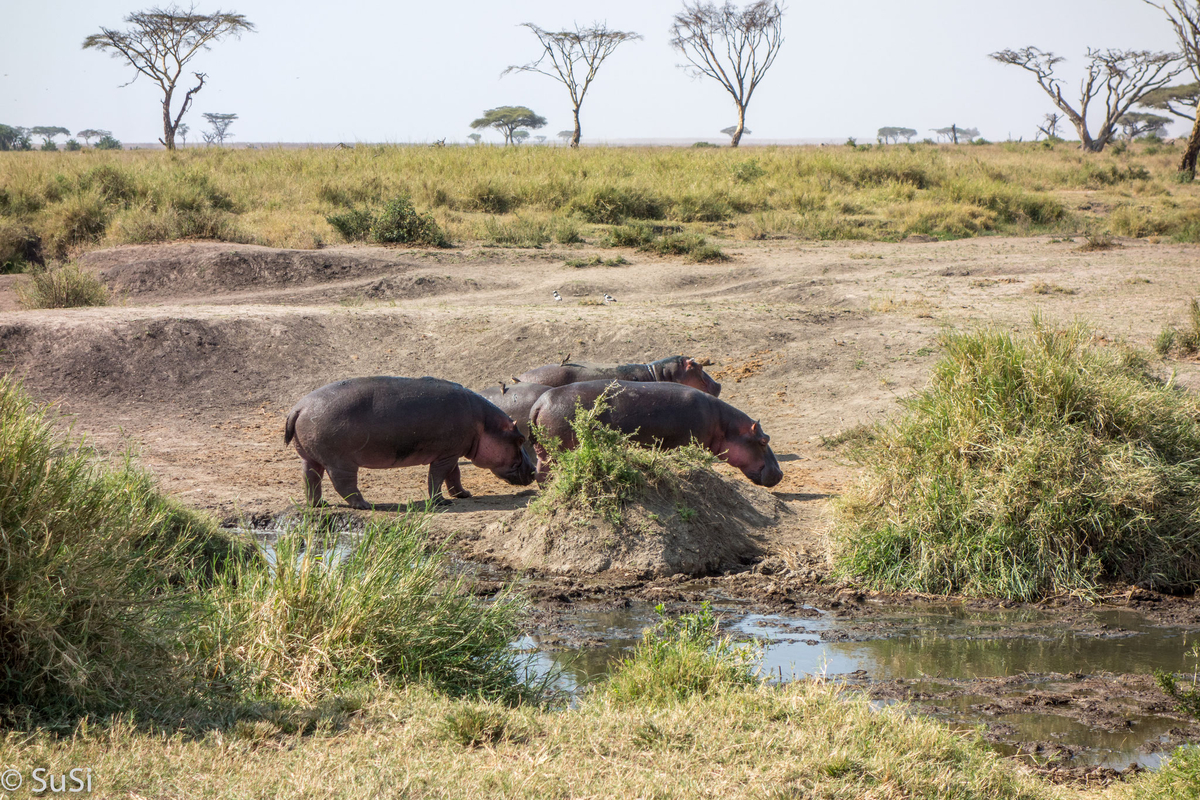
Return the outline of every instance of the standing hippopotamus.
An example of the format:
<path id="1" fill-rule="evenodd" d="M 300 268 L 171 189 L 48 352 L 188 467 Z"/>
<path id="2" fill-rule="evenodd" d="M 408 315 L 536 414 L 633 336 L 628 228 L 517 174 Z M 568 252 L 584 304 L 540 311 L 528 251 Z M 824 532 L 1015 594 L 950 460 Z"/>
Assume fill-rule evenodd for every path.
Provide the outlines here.
<path id="1" fill-rule="evenodd" d="M 295 439 L 297 451 L 303 460 L 306 497 L 310 505 L 320 504 L 322 476 L 327 470 L 335 489 L 353 509 L 371 508 L 357 489 L 358 468 L 381 469 L 430 464 L 427 487 L 430 498 L 437 503 L 447 502 L 440 491 L 444 481 L 450 497 L 470 497 L 462 487 L 458 460 L 463 457 L 514 485 L 529 485 L 534 477 L 533 464 L 522 448 L 525 439 L 511 419 L 490 402 L 458 384 L 429 377 L 419 379 L 383 376 L 347 379 L 323 386 L 300 399 L 290 412 L 285 425 L 285 445 Z"/>
<path id="2" fill-rule="evenodd" d="M 725 402 L 689 387 L 676 384 L 601 380 L 572 384 L 552 389 L 541 395 L 530 411 L 531 424 L 559 439 L 568 450 L 577 445 L 570 422 L 578 402 L 588 409 L 610 386 L 614 388 L 607 399 L 609 408 L 598 417 L 602 423 L 632 435 L 636 442 L 670 449 L 685 446 L 694 439 L 717 456 L 740 470 L 755 484 L 770 487 L 782 480 L 782 471 L 759 422 Z M 538 458 L 538 481 L 545 480 L 548 464 L 547 453 L 540 443 L 535 442 Z"/>
<path id="3" fill-rule="evenodd" d="M 536 457 L 533 449 L 529 427 L 530 411 L 535 401 L 552 387 L 541 384 L 519 382 L 510 386 L 501 383 L 497 386 L 481 390 L 477 393 L 494 404 L 512 418 L 519 430 L 526 438 L 526 442 L 523 446 L 532 461 Z"/>
<path id="4" fill-rule="evenodd" d="M 607 379 L 634 382 L 666 382 L 686 385 L 716 397 L 720 394 L 721 386 L 706 373 L 700 363 L 686 356 L 673 356 L 648 363 L 606 366 L 565 363 L 558 365 L 548 365 L 529 370 L 516 378 L 521 382 L 538 383 L 549 386 L 558 387 L 573 383 Z"/>

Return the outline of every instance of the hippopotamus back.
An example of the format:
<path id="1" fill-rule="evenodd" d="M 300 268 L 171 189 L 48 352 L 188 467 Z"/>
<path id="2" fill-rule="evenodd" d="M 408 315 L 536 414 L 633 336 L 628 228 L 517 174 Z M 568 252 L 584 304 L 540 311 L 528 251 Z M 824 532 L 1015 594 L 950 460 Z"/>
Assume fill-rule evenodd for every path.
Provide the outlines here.
<path id="1" fill-rule="evenodd" d="M 706 373 L 701 363 L 686 356 L 671 356 L 657 361 L 633 364 L 605 365 L 584 364 L 571 362 L 555 365 L 547 365 L 529 370 L 516 378 L 520 382 L 536 383 L 553 387 L 596 380 L 614 379 L 623 381 L 655 383 L 676 383 L 692 387 L 716 397 L 720 394 L 721 386 Z"/>

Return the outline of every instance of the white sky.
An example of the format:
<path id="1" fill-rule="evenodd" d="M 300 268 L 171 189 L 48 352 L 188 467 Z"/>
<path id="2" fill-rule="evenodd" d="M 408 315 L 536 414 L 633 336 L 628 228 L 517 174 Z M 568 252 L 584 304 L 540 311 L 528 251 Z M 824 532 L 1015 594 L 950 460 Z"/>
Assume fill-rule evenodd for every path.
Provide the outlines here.
<path id="1" fill-rule="evenodd" d="M 733 103 L 713 81 L 692 79 L 675 66 L 683 60 L 668 45 L 670 22 L 681 0 L 446 0 L 439 2 L 344 0 L 232 0 L 224 6 L 198 0 L 197 11 L 232 10 L 246 15 L 258 32 L 220 42 L 191 63 L 210 78 L 187 118 L 197 142 L 204 112 L 238 113 L 232 129 L 238 142 L 462 141 L 486 107 L 524 104 L 549 119 L 541 133 L 550 136 L 570 126 L 570 108 L 563 85 L 534 73 L 498 77 L 506 66 L 535 59 L 538 41 L 520 22 L 556 29 L 598 20 L 646 38 L 622 45 L 604 65 L 582 108 L 585 141 L 675 138 L 722 140 L 719 130 L 736 121 Z M 1033 45 L 1069 58 L 1059 69 L 1076 85 L 1087 46 L 1173 51 L 1174 37 L 1162 13 L 1137 0 L 789 0 L 784 21 L 785 43 L 775 66 L 761 84 L 746 115 L 754 139 L 874 139 L 877 128 L 890 125 L 926 130 L 951 124 L 978 127 L 987 139 L 1032 138 L 1037 121 L 1054 108 L 1029 74 L 986 57 L 995 50 Z M 109 129 L 124 142 L 153 142 L 162 134 L 160 91 L 144 77 L 125 89 L 133 68 L 107 55 L 79 47 L 86 36 L 104 27 L 123 27 L 125 14 L 154 4 L 149 0 L 0 0 L 0 124 Z"/>

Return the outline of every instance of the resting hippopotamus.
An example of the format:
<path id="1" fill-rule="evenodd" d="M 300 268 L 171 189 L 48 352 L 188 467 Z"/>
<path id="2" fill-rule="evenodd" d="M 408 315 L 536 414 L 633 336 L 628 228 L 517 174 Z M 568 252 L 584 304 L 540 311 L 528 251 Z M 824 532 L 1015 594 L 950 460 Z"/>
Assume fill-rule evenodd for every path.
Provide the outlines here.
<path id="1" fill-rule="evenodd" d="M 512 420 L 493 404 L 459 384 L 428 377 L 418 379 L 384 376 L 347 379 L 326 385 L 301 398 L 286 417 L 285 444 L 294 442 L 303 461 L 306 498 L 311 505 L 320 504 L 322 476 L 327 470 L 334 487 L 352 508 L 370 508 L 358 490 L 357 475 L 359 468 L 382 469 L 430 464 L 427 487 L 430 498 L 437 503 L 447 502 L 440 491 L 444 481 L 450 497 L 470 497 L 462 487 L 458 460 L 463 457 L 512 484 L 524 486 L 534 481 L 534 465 L 522 447 L 525 439 Z"/>
<path id="2" fill-rule="evenodd" d="M 546 391 L 534 404 L 530 412 L 531 424 L 551 436 L 558 438 L 567 449 L 574 449 L 576 442 L 570 423 L 577 403 L 589 409 L 599 396 L 612 386 L 607 402 L 610 407 L 599 416 L 600 422 L 632 435 L 636 442 L 670 449 L 686 445 L 693 439 L 723 460 L 740 470 L 755 484 L 769 487 L 778 484 L 782 478 L 782 471 L 759 423 L 729 404 L 690 387 L 669 383 L 647 383 L 602 380 L 572 384 Z M 545 480 L 548 468 L 547 453 L 540 443 L 535 442 L 538 458 L 538 481 Z"/>
<path id="3" fill-rule="evenodd" d="M 541 384 L 519 382 L 510 386 L 501 383 L 497 386 L 481 390 L 478 393 L 494 404 L 512 418 L 519 430 L 526 438 L 526 442 L 523 446 L 532 461 L 536 457 L 533 448 L 529 428 L 529 418 L 530 410 L 536 400 L 551 387 Z"/>
<path id="4" fill-rule="evenodd" d="M 720 394 L 721 386 L 706 373 L 700 363 L 685 356 L 673 356 L 644 364 L 627 364 L 612 366 L 589 365 L 564 362 L 559 365 L 547 365 L 530 370 L 516 377 L 521 382 L 538 383 L 549 386 L 558 387 L 573 383 L 601 380 L 616 380 L 634 382 L 666 382 L 686 385 L 716 397 Z"/>

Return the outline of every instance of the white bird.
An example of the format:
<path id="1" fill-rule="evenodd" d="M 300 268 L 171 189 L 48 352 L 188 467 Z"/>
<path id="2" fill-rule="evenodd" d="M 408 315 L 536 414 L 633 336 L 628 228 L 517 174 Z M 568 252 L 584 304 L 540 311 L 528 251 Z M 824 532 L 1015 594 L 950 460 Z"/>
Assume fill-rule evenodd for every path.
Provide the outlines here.
<path id="1" fill-rule="evenodd" d="M 556 302 L 561 302 L 562 298 L 560 294 L 556 289 L 553 293 L 553 297 Z"/>
<path id="2" fill-rule="evenodd" d="M 605 303 L 614 303 L 618 301 L 610 295 L 606 293 L 603 299 Z"/>

